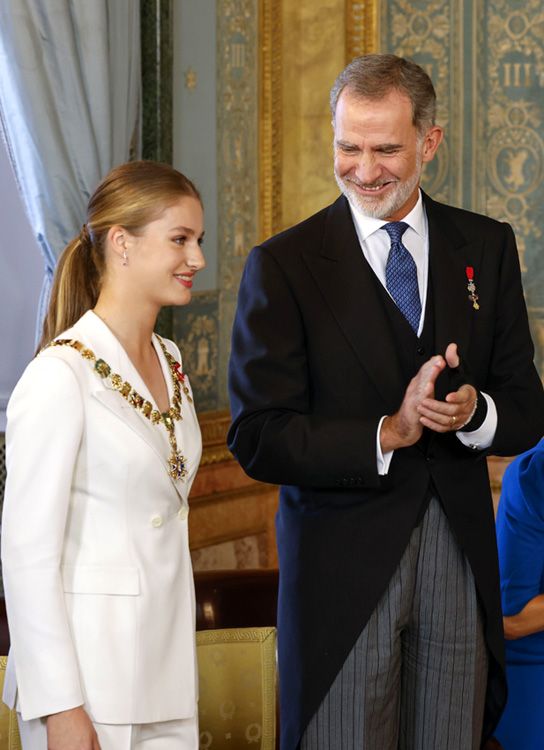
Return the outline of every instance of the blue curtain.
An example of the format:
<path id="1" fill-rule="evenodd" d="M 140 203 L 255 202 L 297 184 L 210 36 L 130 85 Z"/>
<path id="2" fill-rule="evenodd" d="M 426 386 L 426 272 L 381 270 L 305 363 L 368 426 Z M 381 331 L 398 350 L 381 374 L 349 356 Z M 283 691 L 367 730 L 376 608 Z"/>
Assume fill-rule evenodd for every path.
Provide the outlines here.
<path id="1" fill-rule="evenodd" d="M 56 260 L 63 248 L 79 230 L 84 219 L 86 204 L 96 185 L 112 166 L 140 155 L 140 120 L 141 86 L 140 63 L 140 3 L 135 0 L 0 0 L 0 125 L 29 218 L 44 258 L 45 276 L 41 299 L 38 330 L 45 310 Z"/>

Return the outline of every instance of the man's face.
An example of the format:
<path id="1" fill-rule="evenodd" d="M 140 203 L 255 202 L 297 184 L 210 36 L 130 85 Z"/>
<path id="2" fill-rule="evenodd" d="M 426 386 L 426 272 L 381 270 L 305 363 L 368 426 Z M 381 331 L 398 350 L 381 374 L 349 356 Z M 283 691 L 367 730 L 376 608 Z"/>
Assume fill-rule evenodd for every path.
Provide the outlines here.
<path id="1" fill-rule="evenodd" d="M 393 89 L 380 100 L 358 98 L 345 88 L 338 99 L 334 123 L 334 169 L 336 179 L 341 191 L 366 215 L 376 218 L 396 221 L 405 217 L 417 202 L 418 190 L 423 163 L 432 159 L 442 138 L 442 129 L 433 125 L 424 133 L 418 132 L 413 122 L 412 104 L 407 96 Z"/>

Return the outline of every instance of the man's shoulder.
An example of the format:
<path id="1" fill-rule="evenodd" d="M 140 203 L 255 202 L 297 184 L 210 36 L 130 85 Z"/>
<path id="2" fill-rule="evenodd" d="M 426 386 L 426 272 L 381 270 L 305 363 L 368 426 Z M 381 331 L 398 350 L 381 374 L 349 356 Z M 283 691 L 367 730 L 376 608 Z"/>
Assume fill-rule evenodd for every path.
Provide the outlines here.
<path id="1" fill-rule="evenodd" d="M 457 226 L 464 234 L 483 231 L 488 232 L 504 232 L 506 224 L 494 218 L 473 211 L 437 201 L 424 194 L 424 201 L 427 214 L 438 220 L 442 218 L 451 222 Z"/>
<path id="2" fill-rule="evenodd" d="M 280 255 L 308 249 L 320 245 L 322 240 L 331 210 L 338 209 L 342 210 L 343 196 L 333 203 L 325 207 L 309 217 L 294 225 L 270 237 L 260 244 L 261 248 L 275 255 Z"/>

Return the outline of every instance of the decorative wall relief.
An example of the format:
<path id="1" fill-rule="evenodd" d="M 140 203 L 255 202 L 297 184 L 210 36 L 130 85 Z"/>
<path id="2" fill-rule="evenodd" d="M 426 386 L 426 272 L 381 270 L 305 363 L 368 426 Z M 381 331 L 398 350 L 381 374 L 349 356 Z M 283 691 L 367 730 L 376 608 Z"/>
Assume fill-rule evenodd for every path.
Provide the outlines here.
<path id="1" fill-rule="evenodd" d="M 457 203 L 462 200 L 458 175 L 464 161 L 462 131 L 459 127 L 451 127 L 452 122 L 460 123 L 463 117 L 462 100 L 460 95 L 461 79 L 455 74 L 465 49 L 459 49 L 460 34 L 459 15 L 462 11 L 463 1 L 455 2 L 447 0 L 395 0 L 388 3 L 381 3 L 381 49 L 415 60 L 428 72 L 436 88 L 438 105 L 437 122 L 445 128 L 445 139 L 432 163 L 425 165 L 423 186 L 433 197 L 444 202 Z"/>
<path id="2" fill-rule="evenodd" d="M 438 122 L 446 129 L 446 140 L 425 172 L 423 187 L 435 198 L 509 222 L 516 234 L 539 371 L 544 374 L 544 47 L 544 16 L 541 0 L 394 0 L 380 3 L 379 49 L 413 58 L 428 71 L 436 87 L 438 100 Z"/>
<path id="3" fill-rule="evenodd" d="M 481 184 L 479 209 L 511 224 L 515 229 L 524 277 L 524 285 L 536 350 L 536 360 L 540 373 L 544 374 L 544 79 L 544 12 L 541 0 L 486 0 L 482 5 L 482 28 L 479 35 L 478 47 L 482 52 L 482 67 L 485 71 L 486 86 L 482 89 L 482 96 L 474 102 L 478 118 L 483 124 L 481 145 L 483 153 L 480 174 Z"/>
<path id="4" fill-rule="evenodd" d="M 184 315 L 174 315 L 174 337 L 180 349 L 183 360 L 183 368 L 188 374 L 193 392 L 196 408 L 199 413 L 215 409 L 217 401 L 219 324 L 218 317 L 218 291 L 194 293 L 190 306 L 183 310 Z"/>

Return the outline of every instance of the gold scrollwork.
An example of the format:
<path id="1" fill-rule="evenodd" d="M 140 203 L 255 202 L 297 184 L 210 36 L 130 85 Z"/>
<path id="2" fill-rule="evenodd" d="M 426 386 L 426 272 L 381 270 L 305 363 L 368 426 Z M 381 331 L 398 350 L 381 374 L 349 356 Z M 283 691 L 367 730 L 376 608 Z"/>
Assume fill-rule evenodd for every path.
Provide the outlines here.
<path id="1" fill-rule="evenodd" d="M 351 61 L 354 57 L 378 51 L 379 43 L 379 27 L 378 0 L 346 0 L 346 36 L 345 40 L 346 50 L 346 62 Z"/>
<path id="2" fill-rule="evenodd" d="M 260 56 L 261 84 L 259 107 L 259 191 L 260 195 L 259 206 L 259 233 L 261 238 L 265 238 L 281 230 L 282 187 L 281 182 L 282 117 L 281 97 L 282 75 L 282 49 L 281 0 L 260 0 L 259 7 Z"/>

